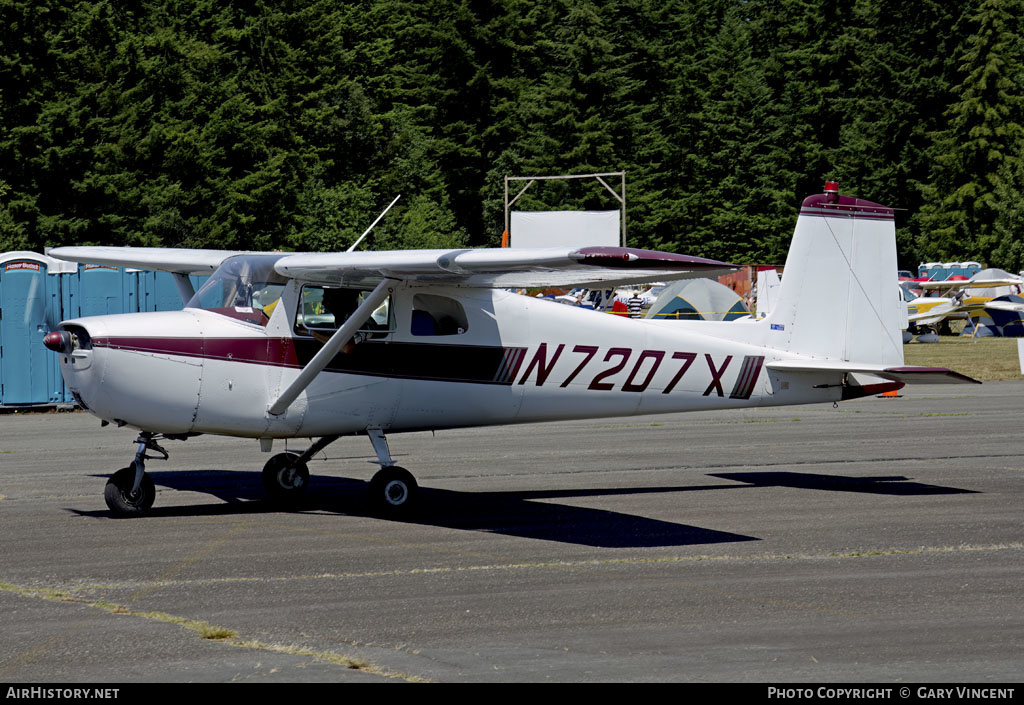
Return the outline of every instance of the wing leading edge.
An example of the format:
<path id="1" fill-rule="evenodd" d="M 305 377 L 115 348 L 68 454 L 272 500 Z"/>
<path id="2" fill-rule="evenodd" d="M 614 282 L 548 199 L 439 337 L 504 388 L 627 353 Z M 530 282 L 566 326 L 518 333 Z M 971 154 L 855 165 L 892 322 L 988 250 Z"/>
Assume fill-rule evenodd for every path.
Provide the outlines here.
<path id="1" fill-rule="evenodd" d="M 231 256 L 245 253 L 242 251 L 169 248 L 114 247 L 94 246 L 55 247 L 48 251 L 49 256 L 62 260 L 90 264 L 100 264 L 168 272 L 176 274 L 209 274 L 216 270 L 224 260 Z"/>
<path id="2" fill-rule="evenodd" d="M 710 259 L 656 251 L 616 247 L 585 247 L 581 248 L 425 250 L 306 254 L 286 256 L 276 264 L 277 271 L 285 276 L 306 281 L 334 284 L 368 284 L 387 278 L 418 281 L 426 283 L 488 288 L 634 283 L 705 276 L 734 269 L 734 265 Z"/>
<path id="3" fill-rule="evenodd" d="M 620 247 L 584 247 L 579 248 L 423 250 L 409 250 L 286 254 L 276 264 L 276 271 L 287 277 L 315 283 L 374 286 L 383 279 L 401 279 L 431 284 L 489 288 L 545 286 L 612 285 L 705 276 L 734 269 L 734 265 L 710 259 L 664 252 Z M 50 250 L 49 255 L 64 260 L 164 271 L 179 274 L 210 274 L 227 258 L 239 254 L 258 254 L 244 251 L 167 248 L 100 247 L 61 247 Z"/>

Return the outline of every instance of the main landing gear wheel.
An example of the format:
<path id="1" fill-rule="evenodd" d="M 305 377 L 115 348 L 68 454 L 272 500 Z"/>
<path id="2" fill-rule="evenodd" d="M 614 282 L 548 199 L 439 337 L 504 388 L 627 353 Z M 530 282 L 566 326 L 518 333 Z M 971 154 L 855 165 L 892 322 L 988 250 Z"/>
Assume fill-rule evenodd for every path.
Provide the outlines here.
<path id="1" fill-rule="evenodd" d="M 309 472 L 306 464 L 302 462 L 298 453 L 286 452 L 273 456 L 266 464 L 262 472 L 262 480 L 264 488 L 272 500 L 284 504 L 294 504 L 303 498 L 309 483 Z"/>
<path id="2" fill-rule="evenodd" d="M 153 480 L 148 474 L 144 474 L 138 491 L 132 492 L 135 483 L 136 471 L 136 465 L 134 461 L 130 466 L 119 470 L 111 476 L 105 486 L 104 497 L 107 504 L 112 513 L 118 516 L 136 516 L 144 514 L 152 507 L 155 499 L 155 486 Z"/>
<path id="3" fill-rule="evenodd" d="M 376 511 L 389 516 L 407 516 L 416 508 L 418 495 L 418 486 L 413 475 L 404 469 L 396 466 L 384 467 L 372 477 L 369 487 L 371 505 Z"/>

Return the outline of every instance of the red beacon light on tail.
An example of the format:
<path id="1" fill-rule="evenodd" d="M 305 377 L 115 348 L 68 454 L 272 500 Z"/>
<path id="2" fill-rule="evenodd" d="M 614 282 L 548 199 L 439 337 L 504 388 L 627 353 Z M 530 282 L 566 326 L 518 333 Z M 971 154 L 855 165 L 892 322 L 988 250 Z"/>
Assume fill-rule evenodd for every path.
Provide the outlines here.
<path id="1" fill-rule="evenodd" d="M 824 190 L 827 201 L 833 203 L 839 201 L 839 185 L 837 181 L 826 181 Z"/>

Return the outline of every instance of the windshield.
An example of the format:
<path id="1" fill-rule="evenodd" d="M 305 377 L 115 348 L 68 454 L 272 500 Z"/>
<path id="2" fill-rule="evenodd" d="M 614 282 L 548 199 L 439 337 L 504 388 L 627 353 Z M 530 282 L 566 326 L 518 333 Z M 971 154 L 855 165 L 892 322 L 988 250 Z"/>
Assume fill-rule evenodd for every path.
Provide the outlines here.
<path id="1" fill-rule="evenodd" d="M 226 259 L 189 301 L 188 307 L 208 310 L 260 325 L 266 325 L 282 293 L 287 280 L 274 270 L 274 264 L 286 254 L 269 255 L 237 255 Z"/>

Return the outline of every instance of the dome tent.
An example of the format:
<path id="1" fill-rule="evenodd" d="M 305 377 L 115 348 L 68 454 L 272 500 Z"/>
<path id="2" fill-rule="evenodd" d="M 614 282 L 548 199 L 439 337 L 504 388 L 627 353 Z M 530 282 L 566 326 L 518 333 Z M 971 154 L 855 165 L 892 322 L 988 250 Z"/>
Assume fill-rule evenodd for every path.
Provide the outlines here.
<path id="1" fill-rule="evenodd" d="M 970 296 L 993 298 L 1010 295 L 1021 295 L 1021 284 L 1007 283 L 985 288 L 971 288 Z M 1011 282 L 1021 279 L 1001 269 L 991 268 L 980 271 L 971 278 L 971 282 L 988 281 Z"/>
<path id="2" fill-rule="evenodd" d="M 731 288 L 709 279 L 696 278 L 676 281 L 665 288 L 646 314 L 646 318 L 677 320 L 700 320 L 729 321 L 749 315 L 749 310 L 740 297 Z"/>

